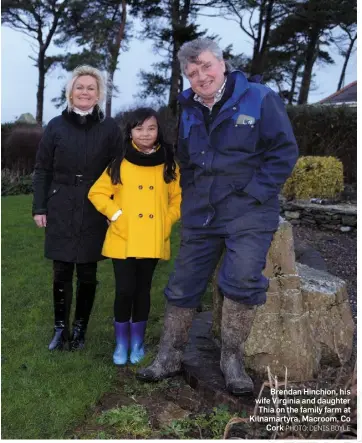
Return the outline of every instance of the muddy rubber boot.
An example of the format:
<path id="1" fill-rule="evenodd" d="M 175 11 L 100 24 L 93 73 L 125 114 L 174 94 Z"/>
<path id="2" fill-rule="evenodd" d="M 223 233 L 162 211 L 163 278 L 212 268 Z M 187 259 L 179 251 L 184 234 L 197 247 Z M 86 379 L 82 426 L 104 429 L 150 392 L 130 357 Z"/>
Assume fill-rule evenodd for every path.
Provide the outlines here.
<path id="1" fill-rule="evenodd" d="M 72 283 L 68 282 L 54 281 L 53 284 L 54 319 L 54 335 L 48 347 L 49 351 L 58 350 L 62 350 L 68 345 L 69 335 L 69 318 L 73 292 Z"/>
<path id="2" fill-rule="evenodd" d="M 220 367 L 224 377 L 227 390 L 236 396 L 238 396 L 252 393 L 254 388 L 252 380 L 245 370 L 244 365 L 244 348 L 245 342 L 248 337 L 255 317 L 256 311 L 255 306 L 238 303 L 224 296 L 222 312 L 221 337 L 222 345 L 221 352 Z"/>
<path id="3" fill-rule="evenodd" d="M 74 320 L 73 325 L 73 330 L 72 337 L 70 345 L 70 350 L 75 351 L 83 349 L 85 345 L 85 335 L 93 305 L 95 297 L 97 282 L 82 282 L 78 281 L 77 284 L 76 307 Z"/>
<path id="4" fill-rule="evenodd" d="M 145 354 L 144 343 L 145 332 L 147 325 L 147 321 L 141 321 L 139 322 L 130 322 L 130 342 L 131 346 L 130 361 L 132 364 L 136 364 L 142 360 Z"/>
<path id="5" fill-rule="evenodd" d="M 182 358 L 185 347 L 188 341 L 188 337 L 192 322 L 195 309 L 187 308 L 181 308 L 168 303 L 166 309 L 164 321 L 164 326 L 160 342 L 158 354 L 152 364 L 148 367 L 137 371 L 136 376 L 139 379 L 145 381 L 158 381 L 179 374 L 182 370 Z"/>

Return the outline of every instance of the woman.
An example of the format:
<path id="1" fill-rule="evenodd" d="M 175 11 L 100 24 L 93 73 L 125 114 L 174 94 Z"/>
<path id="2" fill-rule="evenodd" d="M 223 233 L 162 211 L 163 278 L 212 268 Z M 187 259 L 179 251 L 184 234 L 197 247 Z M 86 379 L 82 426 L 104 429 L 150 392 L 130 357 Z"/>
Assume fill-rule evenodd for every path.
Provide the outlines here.
<path id="1" fill-rule="evenodd" d="M 89 193 L 89 198 L 96 208 L 111 221 L 103 247 L 102 254 L 113 259 L 116 286 L 114 307 L 116 347 L 113 357 L 114 364 L 122 365 L 128 361 L 129 344 L 131 349 L 130 360 L 132 364 L 139 362 L 144 356 L 144 339 L 150 307 L 150 291 L 153 274 L 159 259 L 169 260 L 170 256 L 170 241 L 171 227 L 180 218 L 180 209 L 181 193 L 172 146 L 164 142 L 156 111 L 150 108 L 139 108 L 130 114 L 125 128 L 123 148 L 125 154 L 120 150 L 116 158 L 92 187 Z"/>
<path id="2" fill-rule="evenodd" d="M 96 277 L 97 261 L 101 259 L 101 250 L 107 228 L 107 219 L 97 212 L 87 197 L 90 188 L 118 151 L 121 138 L 119 128 L 113 119 L 104 117 L 101 107 L 106 95 L 104 79 L 100 71 L 86 64 L 75 69 L 66 88 L 67 109 L 50 121 L 46 128 L 38 149 L 33 180 L 34 197 L 33 204 L 33 218 L 39 228 L 45 227 L 45 257 L 53 261 L 53 291 L 55 322 L 53 338 L 49 345 L 49 350 L 62 349 L 69 339 L 69 316 L 73 293 L 72 286 L 74 267 L 77 273 L 76 308 L 69 349 L 73 351 L 84 347 L 85 335 L 95 296 L 97 282 Z"/>

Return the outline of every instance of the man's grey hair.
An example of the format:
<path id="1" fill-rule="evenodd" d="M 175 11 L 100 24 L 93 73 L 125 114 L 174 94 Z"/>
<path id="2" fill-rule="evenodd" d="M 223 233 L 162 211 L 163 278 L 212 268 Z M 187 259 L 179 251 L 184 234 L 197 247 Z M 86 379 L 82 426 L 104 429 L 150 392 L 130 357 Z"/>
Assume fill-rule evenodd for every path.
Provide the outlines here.
<path id="1" fill-rule="evenodd" d="M 199 38 L 194 40 L 184 43 L 178 52 L 178 59 L 180 63 L 181 69 L 183 74 L 186 74 L 185 71 L 188 63 L 198 63 L 198 58 L 202 52 L 206 51 L 210 51 L 218 60 L 223 61 L 223 53 L 220 47 L 212 40 L 208 38 Z"/>
<path id="2" fill-rule="evenodd" d="M 71 77 L 66 86 L 66 98 L 68 110 L 71 111 L 73 108 L 73 103 L 71 98 L 72 92 L 73 87 L 75 82 L 80 76 L 84 76 L 88 75 L 94 77 L 97 83 L 98 89 L 98 105 L 102 108 L 104 102 L 106 97 L 106 88 L 107 90 L 106 82 L 102 73 L 99 69 L 93 67 L 88 65 L 82 65 L 75 68 L 72 72 Z"/>

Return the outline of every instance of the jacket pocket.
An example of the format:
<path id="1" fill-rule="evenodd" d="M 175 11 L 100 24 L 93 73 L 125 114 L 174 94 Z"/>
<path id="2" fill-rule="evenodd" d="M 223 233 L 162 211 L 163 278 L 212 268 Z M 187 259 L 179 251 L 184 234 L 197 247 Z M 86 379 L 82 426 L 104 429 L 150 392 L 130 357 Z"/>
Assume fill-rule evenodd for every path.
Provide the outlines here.
<path id="1" fill-rule="evenodd" d="M 234 121 L 232 121 L 232 126 L 230 136 L 228 140 L 229 148 L 232 150 L 237 150 L 246 152 L 251 153 L 255 152 L 256 148 L 259 138 L 259 121 L 256 121 L 253 125 L 247 124 L 238 124 Z"/>
<path id="2" fill-rule="evenodd" d="M 58 217 L 60 212 L 61 214 L 61 209 L 64 205 L 63 198 L 60 194 L 61 184 L 56 184 L 52 183 L 51 187 L 49 189 L 46 200 L 47 214 L 47 226 L 52 225 L 57 222 Z"/>
<path id="3" fill-rule="evenodd" d="M 128 230 L 127 227 L 127 217 L 123 214 L 121 214 L 117 219 L 116 221 L 112 221 L 110 227 L 112 232 L 116 235 L 124 239 L 127 239 Z"/>
<path id="4" fill-rule="evenodd" d="M 244 190 L 246 186 L 247 185 L 243 182 L 241 183 L 236 182 L 232 183 L 232 185 L 233 193 L 240 197 L 242 204 L 247 207 L 259 206 L 260 202 L 255 198 L 246 192 Z"/>
<path id="5" fill-rule="evenodd" d="M 51 197 L 55 196 L 59 191 L 61 187 L 61 184 L 52 184 L 50 187 L 50 188 L 47 195 L 47 200 L 51 199 Z"/>

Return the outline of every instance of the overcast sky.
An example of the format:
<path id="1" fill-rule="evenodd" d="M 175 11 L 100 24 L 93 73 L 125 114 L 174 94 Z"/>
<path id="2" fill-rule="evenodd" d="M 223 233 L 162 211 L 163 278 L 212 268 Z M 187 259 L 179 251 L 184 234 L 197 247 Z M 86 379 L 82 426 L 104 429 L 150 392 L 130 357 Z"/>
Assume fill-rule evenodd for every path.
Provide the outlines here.
<path id="1" fill-rule="evenodd" d="M 29 112 L 35 116 L 36 108 L 37 70 L 29 56 L 35 55 L 31 47 L 35 42 L 23 34 L 2 26 L 2 85 L 1 122 L 8 122 L 13 121 L 23 113 Z M 112 114 L 116 114 L 120 109 L 130 106 L 137 101 L 134 97 L 138 89 L 137 85 L 138 81 L 137 74 L 141 68 L 147 70 L 152 63 L 158 59 L 152 50 L 152 41 L 142 42 L 138 40 L 132 40 L 129 51 L 120 54 L 118 65 L 119 69 L 115 75 L 114 81 L 120 91 L 119 96 L 113 99 Z M 199 22 L 203 28 L 209 28 L 210 34 L 217 33 L 221 38 L 221 46 L 225 48 L 228 44 L 233 43 L 234 53 L 243 53 L 250 55 L 252 51 L 251 43 L 236 23 L 219 18 L 200 17 Z M 338 52 L 336 48 L 330 52 L 336 65 L 328 66 L 317 66 L 313 71 L 316 75 L 316 89 L 309 94 L 309 102 L 313 103 L 335 92 L 343 63 L 343 59 Z M 67 80 L 68 74 L 57 68 L 46 79 L 46 84 L 44 106 L 44 122 L 46 123 L 61 112 L 50 102 L 52 98 L 59 96 L 62 88 Z M 357 79 L 357 58 L 355 52 L 349 63 L 345 80 L 345 85 Z M 61 51 L 57 48 L 51 47 L 48 55 L 56 54 Z M 184 87 L 189 87 L 187 80 Z"/>

